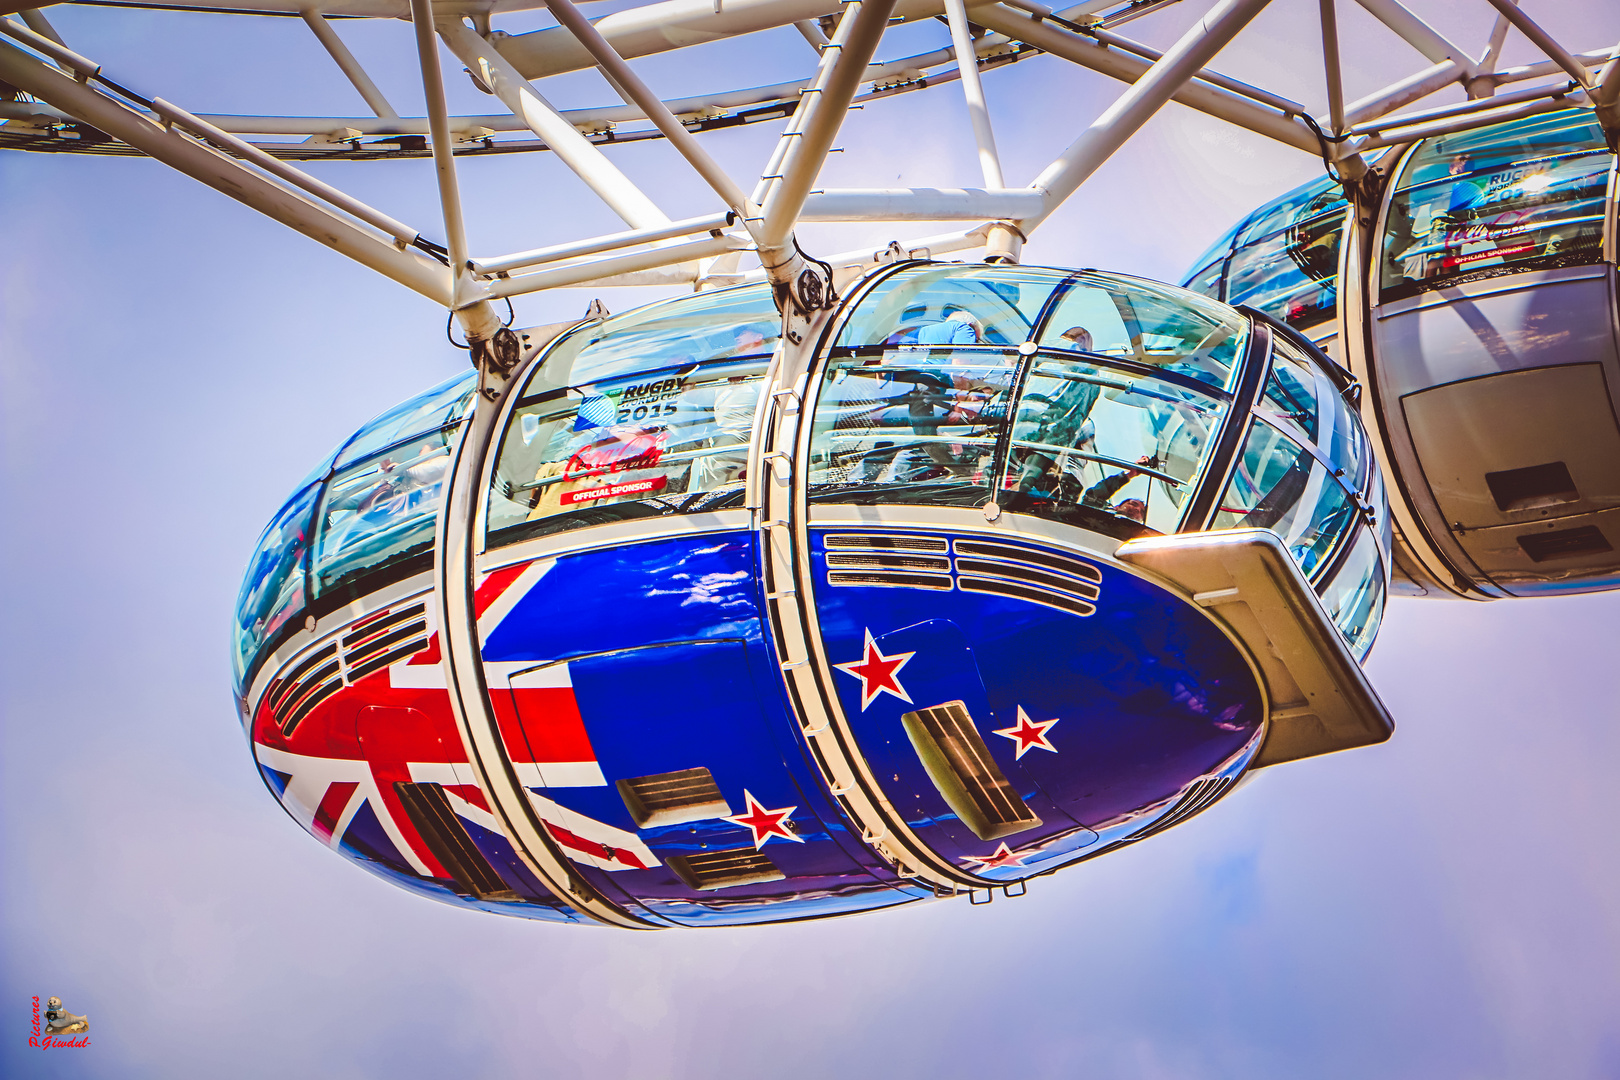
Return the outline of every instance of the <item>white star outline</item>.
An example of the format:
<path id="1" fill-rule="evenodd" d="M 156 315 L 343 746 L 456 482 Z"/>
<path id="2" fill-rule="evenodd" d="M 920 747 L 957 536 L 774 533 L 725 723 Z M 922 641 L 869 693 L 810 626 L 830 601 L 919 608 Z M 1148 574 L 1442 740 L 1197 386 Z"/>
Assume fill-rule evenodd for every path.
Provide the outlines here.
<path id="1" fill-rule="evenodd" d="M 916 653 L 915 651 L 886 655 L 877 648 L 874 638 L 869 628 L 865 628 L 863 652 L 861 658 L 855 661 L 833 665 L 838 669 L 862 681 L 862 712 L 883 693 L 888 693 L 909 704 L 914 703 L 898 678 L 898 674 Z M 887 673 L 888 681 L 893 682 L 893 688 L 880 684 L 874 692 L 870 687 L 871 679 L 853 669 L 866 667 L 874 657 L 880 663 L 898 662 Z"/>
<path id="2" fill-rule="evenodd" d="M 1012 727 L 1001 729 L 994 729 L 993 733 L 1009 738 L 1018 744 L 1014 760 L 1021 759 L 1028 750 L 1038 748 L 1054 753 L 1060 752 L 1047 738 L 1047 731 L 1062 719 L 1056 718 L 1043 722 L 1032 721 L 1022 706 L 1017 706 L 1018 723 Z M 1019 732 L 1029 732 L 1033 728 L 1035 738 L 1026 740 Z"/>

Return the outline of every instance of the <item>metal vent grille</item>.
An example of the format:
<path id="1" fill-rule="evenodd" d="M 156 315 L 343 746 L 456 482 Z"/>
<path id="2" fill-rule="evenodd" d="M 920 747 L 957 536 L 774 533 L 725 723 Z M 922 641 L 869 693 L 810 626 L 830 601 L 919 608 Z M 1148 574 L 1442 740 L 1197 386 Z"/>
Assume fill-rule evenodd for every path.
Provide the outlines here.
<path id="1" fill-rule="evenodd" d="M 1024 600 L 1065 611 L 1083 617 L 1096 613 L 1096 606 L 1087 599 L 1077 597 L 1067 592 L 995 578 L 961 575 L 956 579 L 960 590 L 997 595 Z"/>
<path id="2" fill-rule="evenodd" d="M 785 876 L 766 855 L 751 848 L 744 848 L 685 855 L 674 855 L 667 858 L 668 863 L 687 886 L 696 890 L 709 891 L 749 884 L 785 880 Z"/>
<path id="3" fill-rule="evenodd" d="M 311 653 L 287 674 L 274 680 L 266 692 L 266 698 L 272 716 L 285 735 L 290 736 L 304 717 L 316 706 L 344 686 L 336 645 L 329 643 Z"/>
<path id="4" fill-rule="evenodd" d="M 995 763 L 963 701 L 953 701 L 904 714 L 901 722 L 933 783 L 958 817 L 982 840 L 995 840 L 1038 827 L 1042 822 L 1015 791 Z"/>
<path id="5" fill-rule="evenodd" d="M 825 546 L 829 549 L 885 550 L 944 554 L 949 550 L 945 539 L 914 535 L 831 533 L 825 536 Z"/>
<path id="6" fill-rule="evenodd" d="M 424 605 L 420 603 L 384 613 L 358 625 L 344 636 L 343 641 L 347 681 L 352 683 L 426 648 L 428 637 Z"/>
<path id="7" fill-rule="evenodd" d="M 954 589 L 1030 601 L 1083 617 L 1096 613 L 1103 573 L 1091 563 L 1062 554 L 993 541 L 955 540 L 917 535 L 832 533 L 825 534 L 828 585 L 845 586 L 914 588 L 947 591 Z M 955 559 L 947 557 L 954 549 Z"/>
<path id="8" fill-rule="evenodd" d="M 1101 584 L 1102 574 L 1095 566 L 1081 560 L 1046 551 L 1037 551 L 1013 545 L 986 541 L 957 540 L 954 545 L 956 555 L 1027 564 L 1070 575 L 1095 584 Z"/>
<path id="9" fill-rule="evenodd" d="M 451 807 L 440 784 L 399 781 L 393 785 L 408 816 L 437 861 L 443 865 L 461 891 L 481 899 L 512 900 L 521 899 L 504 881 L 475 845 Z"/>
<path id="10" fill-rule="evenodd" d="M 1233 782 L 1227 777 L 1200 779 L 1189 785 L 1171 809 L 1149 826 L 1131 837 L 1132 842 L 1143 839 L 1176 825 L 1201 812 L 1219 798 Z"/>
<path id="11" fill-rule="evenodd" d="M 634 778 L 620 779 L 617 784 L 620 795 L 639 828 L 657 827 L 727 816 L 732 812 L 707 767 L 689 769 Z"/>

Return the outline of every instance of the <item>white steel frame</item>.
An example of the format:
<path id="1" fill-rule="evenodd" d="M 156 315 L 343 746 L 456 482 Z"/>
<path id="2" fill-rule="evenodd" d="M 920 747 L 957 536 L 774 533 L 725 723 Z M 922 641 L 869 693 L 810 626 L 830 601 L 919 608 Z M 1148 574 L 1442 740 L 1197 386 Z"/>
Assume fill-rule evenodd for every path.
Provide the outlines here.
<path id="1" fill-rule="evenodd" d="M 897 258 L 981 249 L 989 260 L 1017 262 L 1024 240 L 1170 100 L 1324 159 L 1350 182 L 1365 172 L 1364 151 L 1572 106 L 1593 109 L 1612 139 L 1620 129 L 1620 46 L 1578 51 L 1559 43 L 1513 0 L 1477 0 L 1480 18 L 1491 20 L 1477 59 L 1396 0 L 1355 0 L 1428 63 L 1413 74 L 1357 101 L 1344 101 L 1336 0 L 1318 0 L 1328 115 L 1313 118 L 1298 102 L 1207 67 L 1268 0 L 1221 0 L 1162 54 L 1114 30 L 1139 17 L 1172 18 L 1177 0 L 1090 0 L 1056 12 L 1035 0 L 660 0 L 591 20 L 570 0 L 542 0 L 558 25 L 515 36 L 490 29 L 490 15 L 409 0 L 428 115 L 401 117 L 340 38 L 328 15 L 387 15 L 379 0 L 349 0 L 332 11 L 282 0 L 246 0 L 254 14 L 298 15 L 375 115 L 370 117 L 228 116 L 196 112 L 125 88 L 65 43 L 39 8 L 0 18 L 0 79 L 24 92 L 0 103 L 0 146 L 60 149 L 91 131 L 84 148 L 150 155 L 456 311 L 471 341 L 488 340 L 500 327 L 490 300 L 587 283 L 708 286 L 769 278 L 786 313 L 805 318 L 862 269 Z M 983 186 L 815 189 L 826 159 L 850 111 L 875 98 L 960 81 Z M 482 257 L 467 251 L 456 157 L 548 148 L 626 223 L 626 230 L 509 254 Z M 980 74 L 1043 52 L 1125 82 L 1124 94 L 1026 185 L 1008 186 Z M 811 74 L 771 85 L 666 101 L 656 96 L 627 60 L 706 41 L 792 26 L 820 56 Z M 295 159 L 423 154 L 433 156 L 442 213 L 443 244 L 292 165 Z M 645 138 L 665 138 L 715 195 L 714 212 L 676 222 L 614 165 L 603 145 Z M 810 261 L 794 239 L 799 222 L 927 222 L 968 223 L 957 231 Z M 704 148 L 701 130 L 784 116 L 786 126 L 749 193 Z M 588 67 L 600 69 L 623 105 L 561 112 L 546 100 L 535 81 Z M 441 49 L 450 51 L 510 112 L 506 115 L 449 115 L 440 70 Z M 890 24 L 938 18 L 949 26 L 951 46 L 893 61 L 873 61 Z M 1503 70 L 1498 63 L 1510 30 L 1530 40 L 1546 61 Z M 1453 84 L 1466 91 L 1467 101 L 1414 110 L 1408 107 Z M 758 271 L 736 268 L 744 252 L 759 258 Z"/>

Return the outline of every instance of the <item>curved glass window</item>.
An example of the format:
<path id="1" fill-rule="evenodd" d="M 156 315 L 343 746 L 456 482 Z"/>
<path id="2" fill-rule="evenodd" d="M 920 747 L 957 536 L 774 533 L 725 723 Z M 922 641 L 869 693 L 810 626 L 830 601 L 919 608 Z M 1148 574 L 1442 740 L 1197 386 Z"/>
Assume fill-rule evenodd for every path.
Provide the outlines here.
<path id="1" fill-rule="evenodd" d="M 1060 508 L 1074 506 L 1098 510 L 1145 524 L 1159 532 L 1174 531 L 1204 454 L 1224 412 L 1225 403 L 1184 384 L 1121 371 L 1079 358 L 1061 358 L 1043 354 L 1034 359 L 1019 398 L 1011 439 L 1005 489 L 1017 495 L 1006 497 L 1008 507 L 1049 516 L 1061 516 Z"/>
<path id="2" fill-rule="evenodd" d="M 1360 529 L 1348 554 L 1333 577 L 1320 592 L 1323 605 L 1359 660 L 1365 658 L 1373 643 L 1383 614 L 1386 585 L 1384 568 L 1377 541 L 1372 530 Z"/>
<path id="3" fill-rule="evenodd" d="M 450 426 L 405 441 L 371 457 L 339 469 L 329 481 L 316 523 L 312 561 L 313 595 L 318 598 L 337 593 L 339 604 L 380 584 L 377 575 L 404 576 L 430 567 L 436 519 L 456 429 Z"/>
<path id="4" fill-rule="evenodd" d="M 1316 367 L 1280 335 L 1274 339 L 1272 368 L 1263 392 L 1264 405 L 1291 422 L 1311 441 L 1318 439 L 1318 395 Z"/>
<path id="5" fill-rule="evenodd" d="M 1211 302 L 1196 294 L 1143 281 L 1086 272 L 1063 294 L 1047 321 L 1039 342 L 1043 347 L 1082 351 L 1134 361 L 1220 388 L 1227 386 L 1242 354 L 1248 332 L 1248 319 L 1222 304 Z"/>
<path id="6" fill-rule="evenodd" d="M 491 545 L 626 518 L 705 511 L 741 505 L 752 428 L 768 357 L 687 365 L 543 391 L 520 399 L 503 435 L 487 502 L 487 530 Z"/>
<path id="7" fill-rule="evenodd" d="M 1068 276 L 1062 271 L 1015 267 L 966 267 L 958 265 L 932 265 L 901 270 L 884 279 L 864 298 L 841 332 L 836 344 L 849 347 L 890 345 L 1016 345 L 1028 340 L 1040 312 L 1054 289 Z"/>
<path id="8" fill-rule="evenodd" d="M 339 451 L 334 464 L 341 468 L 414 435 L 423 434 L 459 422 L 466 412 L 476 387 L 476 370 L 468 369 L 383 413 L 359 429 Z"/>
<path id="9" fill-rule="evenodd" d="M 746 285 L 659 302 L 573 330 L 550 350 L 530 387 L 537 387 L 543 382 L 555 387 L 583 385 L 602 379 L 681 366 L 712 359 L 770 355 L 780 335 L 781 320 L 768 285 Z"/>
<path id="10" fill-rule="evenodd" d="M 826 367 L 815 413 L 809 480 L 811 501 L 906 502 L 975 506 L 991 501 L 996 475 L 996 450 L 1007 421 L 1009 400 L 1020 357 L 1013 350 L 903 348 L 831 359 Z"/>
<path id="11" fill-rule="evenodd" d="M 1601 262 L 1606 192 L 1613 159 L 1590 112 L 1582 110 L 1547 115 L 1424 141 L 1407 160 L 1392 198 L 1385 226 L 1380 299 L 1386 302 L 1463 278 L 1522 270 Z"/>
<path id="12" fill-rule="evenodd" d="M 321 487 L 313 483 L 288 501 L 264 531 L 249 561 L 248 568 L 237 602 L 233 636 L 233 658 L 235 673 L 239 683 L 246 677 L 261 649 L 281 638 L 283 629 L 304 609 L 305 553 L 308 547 L 310 514 Z"/>
<path id="13" fill-rule="evenodd" d="M 1333 553 L 1360 516 L 1352 498 L 1330 471 L 1307 449 L 1264 420 L 1256 416 L 1212 524 L 1215 529 L 1264 528 L 1275 532 L 1284 542 L 1306 576 L 1311 578 Z"/>
<path id="14" fill-rule="evenodd" d="M 1336 312 L 1338 264 L 1347 203 L 1338 184 L 1324 177 L 1301 186 L 1258 209 L 1193 264 L 1201 268 L 1187 277 L 1186 288 L 1230 303 L 1248 305 L 1296 327 L 1313 326 L 1333 318 Z"/>

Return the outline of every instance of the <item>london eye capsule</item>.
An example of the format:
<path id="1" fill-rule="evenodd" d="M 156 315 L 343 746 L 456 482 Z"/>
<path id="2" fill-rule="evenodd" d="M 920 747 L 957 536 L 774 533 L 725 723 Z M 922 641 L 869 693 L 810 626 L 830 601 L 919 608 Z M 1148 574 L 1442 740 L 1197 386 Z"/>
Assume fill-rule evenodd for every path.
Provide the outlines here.
<path id="1" fill-rule="evenodd" d="M 1395 588 L 1403 593 L 1481 599 L 1594 592 L 1620 587 L 1620 352 L 1616 302 L 1615 160 L 1591 111 L 1568 110 L 1436 137 L 1390 150 L 1360 187 L 1352 213 L 1337 185 L 1323 179 L 1261 207 L 1221 239 L 1188 277 L 1189 287 L 1235 304 L 1250 304 L 1294 325 L 1346 363 L 1367 388 L 1362 408 L 1381 463 L 1395 490 Z"/>
<path id="2" fill-rule="evenodd" d="M 503 392 L 478 401 L 474 374 L 450 380 L 365 425 L 302 484 L 265 531 L 242 589 L 235 632 L 238 702 L 263 779 L 295 820 L 328 846 L 392 882 L 445 901 L 534 918 L 639 927 L 724 925 L 826 917 L 964 893 L 980 900 L 1169 828 L 1215 803 L 1251 769 L 1386 739 L 1392 724 L 1359 669 L 1379 627 L 1391 559 L 1390 512 L 1347 374 L 1284 324 L 1171 286 L 1091 271 L 906 262 L 873 271 L 847 291 L 819 339 L 790 350 L 768 287 L 744 286 L 667 301 L 538 337 Z"/>

